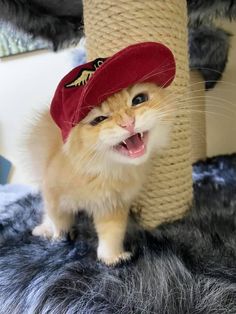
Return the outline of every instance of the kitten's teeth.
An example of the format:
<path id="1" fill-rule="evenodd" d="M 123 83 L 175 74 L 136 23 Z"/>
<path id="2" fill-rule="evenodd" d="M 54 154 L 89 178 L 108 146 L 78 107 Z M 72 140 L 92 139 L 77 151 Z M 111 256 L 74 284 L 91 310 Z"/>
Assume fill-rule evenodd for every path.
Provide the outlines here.
<path id="1" fill-rule="evenodd" d="M 141 138 L 143 138 L 143 132 L 140 133 Z"/>
<path id="2" fill-rule="evenodd" d="M 122 141 L 123 143 L 124 144 L 126 145 L 126 144 L 125 140 Z"/>

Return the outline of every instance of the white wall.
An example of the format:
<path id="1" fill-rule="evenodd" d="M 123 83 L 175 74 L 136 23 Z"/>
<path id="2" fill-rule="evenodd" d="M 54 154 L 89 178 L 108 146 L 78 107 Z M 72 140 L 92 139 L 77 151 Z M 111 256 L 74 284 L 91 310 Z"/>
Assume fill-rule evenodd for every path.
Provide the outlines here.
<path id="1" fill-rule="evenodd" d="M 60 80 L 71 68 L 71 54 L 69 49 L 58 53 L 44 51 L 26 54 L 15 57 L 10 57 L 3 61 L 0 61 L 0 153 L 10 160 L 14 164 L 15 168 L 12 174 L 12 181 L 17 182 L 25 182 L 24 174 L 21 172 L 21 168 L 18 162 L 18 157 L 19 143 L 22 138 L 22 131 L 30 118 L 34 110 L 40 110 L 49 104 L 56 87 Z"/>

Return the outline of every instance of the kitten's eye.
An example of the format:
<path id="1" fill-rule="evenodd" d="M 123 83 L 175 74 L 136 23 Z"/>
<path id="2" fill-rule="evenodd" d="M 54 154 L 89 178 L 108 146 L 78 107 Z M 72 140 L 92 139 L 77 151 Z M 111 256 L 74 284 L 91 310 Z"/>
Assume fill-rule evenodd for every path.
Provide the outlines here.
<path id="1" fill-rule="evenodd" d="M 135 106 L 141 103 L 148 101 L 149 98 L 147 94 L 143 93 L 141 93 L 137 95 L 132 99 L 132 106 Z"/>
<path id="2" fill-rule="evenodd" d="M 104 120 L 108 118 L 109 117 L 103 116 L 99 116 L 97 117 L 89 123 L 93 126 L 94 126 L 98 124 Z"/>

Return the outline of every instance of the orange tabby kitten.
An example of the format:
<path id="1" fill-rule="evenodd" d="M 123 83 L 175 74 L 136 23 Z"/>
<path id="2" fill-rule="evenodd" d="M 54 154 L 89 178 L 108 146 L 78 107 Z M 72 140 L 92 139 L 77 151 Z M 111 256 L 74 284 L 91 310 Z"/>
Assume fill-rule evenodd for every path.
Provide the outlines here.
<path id="1" fill-rule="evenodd" d="M 142 83 L 129 87 L 111 96 L 99 106 L 91 110 L 87 116 L 72 129 L 65 144 L 63 144 L 60 131 L 50 116 L 49 112 L 43 113 L 32 130 L 28 140 L 29 151 L 31 151 L 32 169 L 37 171 L 41 182 L 44 202 L 44 213 L 43 222 L 32 231 L 34 235 L 47 237 L 58 238 L 69 231 L 74 221 L 74 216 L 81 210 L 85 211 L 93 217 L 99 241 L 97 252 L 98 258 L 106 264 L 116 264 L 119 260 L 129 258 L 130 252 L 124 252 L 123 243 L 130 205 L 139 192 L 143 184 L 149 160 L 151 155 L 167 145 L 172 121 L 171 111 L 165 97 L 170 93 L 168 88 L 163 89 L 152 83 Z"/>

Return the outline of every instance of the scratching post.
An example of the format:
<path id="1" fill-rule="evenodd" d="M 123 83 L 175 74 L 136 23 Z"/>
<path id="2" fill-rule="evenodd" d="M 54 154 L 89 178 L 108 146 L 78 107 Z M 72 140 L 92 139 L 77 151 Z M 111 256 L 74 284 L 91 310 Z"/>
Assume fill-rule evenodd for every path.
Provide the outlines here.
<path id="1" fill-rule="evenodd" d="M 205 83 L 201 74 L 198 70 L 191 70 L 190 73 L 190 87 L 191 107 L 191 132 L 192 132 L 191 136 L 192 142 L 192 162 L 196 162 L 197 160 L 206 159 L 206 129 L 205 106 Z"/>
<path id="2" fill-rule="evenodd" d="M 161 42 L 167 45 L 173 52 L 175 56 L 177 68 L 176 77 L 173 84 L 172 89 L 176 94 L 175 99 L 179 109 L 173 131 L 171 147 L 161 157 L 156 155 L 153 159 L 151 171 L 145 184 L 145 187 L 136 203 L 132 207 L 141 223 L 148 228 L 154 227 L 163 222 L 180 218 L 185 213 L 192 198 L 191 159 L 191 145 L 190 118 L 189 107 L 186 102 L 180 103 L 188 91 L 189 81 L 188 59 L 187 48 L 187 13 L 185 0 L 156 0 L 144 2 L 140 0 L 84 0 L 84 20 L 88 61 L 97 57 L 106 57 L 131 44 L 144 41 L 152 41 Z"/>

